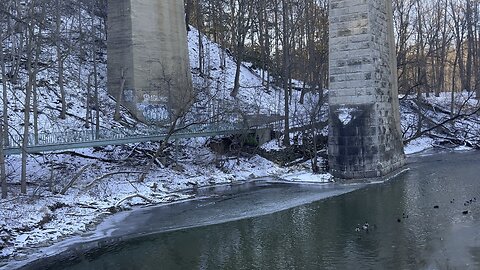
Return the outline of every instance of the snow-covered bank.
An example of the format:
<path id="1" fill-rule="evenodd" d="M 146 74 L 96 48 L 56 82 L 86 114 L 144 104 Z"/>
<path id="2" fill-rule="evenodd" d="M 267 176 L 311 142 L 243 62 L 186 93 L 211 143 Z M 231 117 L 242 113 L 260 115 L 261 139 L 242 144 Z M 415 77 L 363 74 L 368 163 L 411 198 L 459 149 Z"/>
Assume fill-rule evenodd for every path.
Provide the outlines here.
<path id="1" fill-rule="evenodd" d="M 3 218 L 0 222 L 0 255 L 2 260 L 24 260 L 38 247 L 45 247 L 68 237 L 87 232 L 106 216 L 116 212 L 130 209 L 142 205 L 152 205 L 187 199 L 195 196 L 195 189 L 201 186 L 238 183 L 253 180 L 260 177 L 273 177 L 287 181 L 306 180 L 320 182 L 331 182 L 331 176 L 327 175 L 314 176 L 306 173 L 304 165 L 290 168 L 284 168 L 257 155 L 234 157 L 220 156 L 204 146 L 204 139 L 186 140 L 179 151 L 177 163 L 165 168 L 158 167 L 151 172 L 143 183 L 138 183 L 137 164 L 133 161 L 141 159 L 134 155 L 127 160 L 125 156 L 133 150 L 126 148 L 108 148 L 103 151 L 95 151 L 87 149 L 79 151 L 84 157 L 74 156 L 67 154 L 52 154 L 36 157 L 42 161 L 31 159 L 28 165 L 32 184 L 29 188 L 32 192 L 27 196 L 21 196 L 13 191 L 9 199 L 0 201 L 0 214 Z M 48 187 L 33 184 L 49 174 L 47 164 L 56 169 L 51 172 L 71 179 L 81 168 L 88 167 L 85 171 L 67 191 L 65 195 L 58 194 L 60 188 L 50 191 Z M 10 157 L 9 164 L 19 164 L 19 157 Z M 141 195 L 127 200 L 123 200 L 134 195 Z M 106 177 L 109 173 L 120 173 Z M 115 161 L 110 164 L 107 160 Z"/>
<path id="2" fill-rule="evenodd" d="M 145 207 L 137 208 L 131 211 L 119 213 L 113 216 L 108 217 L 98 226 L 96 230 L 88 234 L 74 237 L 48 247 L 42 248 L 25 261 L 11 261 L 7 266 L 14 268 L 33 263 L 39 268 L 52 262 L 63 262 L 65 258 L 74 257 L 78 254 L 90 253 L 91 249 L 96 249 L 122 241 L 128 241 L 128 239 L 187 229 L 219 224 L 271 214 L 351 192 L 362 187 L 362 185 L 350 186 L 334 184 L 335 183 L 325 185 L 285 184 L 277 185 L 278 182 L 267 179 L 259 179 L 258 181 L 235 185 L 221 186 L 214 188 L 199 189 L 199 193 L 214 195 L 193 200 L 189 200 L 151 207 Z"/>
<path id="3" fill-rule="evenodd" d="M 332 180 L 329 174 L 318 176 L 307 173 L 309 169 L 308 163 L 286 168 L 257 155 L 239 153 L 224 155 L 215 152 L 208 146 L 209 138 L 200 138 L 179 141 L 167 149 L 166 160 L 157 163 L 142 183 L 138 182 L 139 174 L 149 162 L 158 144 L 143 144 L 42 154 L 29 157 L 27 164 L 28 195 L 20 195 L 19 182 L 21 172 L 21 159 L 17 156 L 7 157 L 8 189 L 8 199 L 0 201 L 0 260 L 21 260 L 27 258 L 34 247 L 46 246 L 71 236 L 89 231 L 106 215 L 141 205 L 158 204 L 192 198 L 197 187 L 244 182 L 261 177 L 285 178 L 291 181 L 305 180 L 321 182 Z M 221 113 L 218 108 L 234 108 L 242 113 L 272 115 L 284 114 L 281 103 L 283 91 L 267 91 L 260 77 L 251 70 L 242 65 L 240 80 L 241 87 L 237 98 L 230 97 L 235 74 L 235 63 L 233 57 L 215 43 L 203 37 L 206 63 L 205 70 L 198 70 L 198 31 L 193 27 L 189 34 L 190 57 L 194 86 L 200 91 L 198 103 L 193 107 L 205 109 L 209 114 Z M 78 84 L 74 76 L 67 76 L 66 85 L 68 106 L 68 119 L 58 120 L 60 104 L 50 88 L 56 86 L 55 80 L 42 73 L 38 75 L 38 80 L 49 80 L 48 87 L 39 86 L 39 108 L 43 113 L 39 115 L 39 132 L 47 132 L 85 129 L 85 93 L 88 71 L 92 68 L 90 63 L 85 65 Z M 100 121 L 102 128 L 107 129 L 120 125 L 112 117 L 114 103 L 105 90 L 105 63 L 103 58 L 99 70 L 101 77 L 99 96 L 101 102 Z M 10 122 L 13 128 L 20 129 L 22 124 L 21 104 L 22 94 L 18 93 L 12 106 L 17 109 L 11 111 Z M 66 59 L 65 69 L 68 74 L 76 72 L 75 59 Z M 295 106 L 292 117 L 308 110 L 307 105 Z M 143 124 L 135 123 L 124 113 L 125 121 L 139 129 L 144 128 Z M 300 93 L 294 93 L 294 100 L 298 100 Z M 220 64 L 225 57 L 225 65 Z M 9 97 L 14 93 L 8 90 Z"/>
<path id="4" fill-rule="evenodd" d="M 424 95 L 420 101 L 415 97 L 403 97 L 401 103 L 401 125 L 404 138 L 407 142 L 405 149 L 406 154 L 412 154 L 435 148 L 446 149 L 456 151 L 462 151 L 480 148 L 480 100 L 476 98 L 473 92 L 463 91 L 455 94 L 452 102 L 452 93 L 442 93 L 437 97 L 433 95 L 428 96 Z M 452 112 L 452 104 L 455 111 Z"/>
<path id="5" fill-rule="evenodd" d="M 414 140 L 407 145 L 405 147 L 405 155 L 409 155 L 417 153 L 433 148 L 433 146 L 434 140 L 430 138 L 426 137 L 422 137 L 415 140 Z"/>

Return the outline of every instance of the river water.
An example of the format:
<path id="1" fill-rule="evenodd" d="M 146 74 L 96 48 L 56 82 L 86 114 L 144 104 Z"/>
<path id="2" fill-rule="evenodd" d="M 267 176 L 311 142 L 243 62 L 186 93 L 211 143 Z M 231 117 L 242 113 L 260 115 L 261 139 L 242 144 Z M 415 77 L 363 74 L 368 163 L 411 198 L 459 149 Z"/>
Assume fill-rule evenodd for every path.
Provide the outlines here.
<path id="1" fill-rule="evenodd" d="M 378 184 L 322 185 L 257 185 L 230 193 L 220 193 L 215 198 L 174 205 L 136 211 L 116 223 L 108 238 L 90 244 L 87 252 L 85 245 L 77 245 L 63 255 L 53 259 L 37 262 L 24 269 L 270 269 L 480 269 L 480 152 L 438 154 L 410 158 L 410 170 L 390 181 Z M 365 223 L 369 225 L 367 231 L 362 228 Z"/>

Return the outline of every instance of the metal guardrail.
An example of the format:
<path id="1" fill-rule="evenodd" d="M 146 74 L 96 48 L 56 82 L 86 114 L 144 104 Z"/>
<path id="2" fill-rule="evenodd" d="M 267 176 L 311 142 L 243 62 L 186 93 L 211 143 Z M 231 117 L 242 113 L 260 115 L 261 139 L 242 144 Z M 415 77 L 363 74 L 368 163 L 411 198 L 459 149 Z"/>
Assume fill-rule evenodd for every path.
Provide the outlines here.
<path id="1" fill-rule="evenodd" d="M 97 135 L 93 129 L 75 131 L 61 132 L 48 132 L 37 134 L 37 136 L 30 134 L 28 138 L 28 145 L 25 150 L 29 153 L 36 153 L 63 150 L 81 148 L 86 148 L 110 145 L 119 145 L 133 143 L 164 140 L 168 135 L 168 128 L 155 128 L 136 130 L 125 128 L 113 128 L 111 129 L 101 129 Z M 237 122 L 231 122 L 196 124 L 178 127 L 176 132 L 169 137 L 172 139 L 203 137 L 207 137 L 219 135 L 238 134 L 243 133 L 249 130 L 255 130 L 267 128 L 281 127 L 282 121 L 270 122 L 254 126 L 250 126 Z M 22 144 L 23 140 L 21 135 L 11 135 L 8 146 L 4 147 L 4 154 L 9 155 L 18 154 L 22 153 Z M 300 122 L 293 119 L 293 123 Z"/>
<path id="2" fill-rule="evenodd" d="M 135 130 L 124 128 L 115 128 L 111 129 L 101 129 L 97 137 L 95 130 L 85 130 L 62 132 L 41 133 L 36 136 L 31 133 L 28 138 L 28 146 L 26 151 L 30 153 L 35 153 L 70 149 L 94 147 L 99 146 L 125 144 L 139 142 L 153 141 L 165 139 L 168 135 L 168 129 L 164 128 Z M 186 126 L 179 126 L 174 134 L 170 135 L 172 139 L 212 136 L 218 135 L 235 134 L 241 133 L 249 129 L 238 123 L 209 123 L 207 124 L 198 124 Z M 23 140 L 21 135 L 10 136 L 9 145 L 3 148 L 6 155 L 18 154 L 22 152 L 22 144 Z"/>

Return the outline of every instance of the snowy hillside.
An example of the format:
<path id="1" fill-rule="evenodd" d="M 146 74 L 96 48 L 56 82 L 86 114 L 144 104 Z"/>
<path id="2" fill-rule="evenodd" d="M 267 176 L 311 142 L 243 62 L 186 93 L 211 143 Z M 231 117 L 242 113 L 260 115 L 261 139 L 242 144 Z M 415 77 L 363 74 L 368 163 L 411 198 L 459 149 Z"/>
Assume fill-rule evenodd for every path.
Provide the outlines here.
<path id="1" fill-rule="evenodd" d="M 202 34 L 202 41 L 204 50 L 205 66 L 201 72 L 199 66 L 199 33 L 194 27 L 190 27 L 188 38 L 190 64 L 191 64 L 194 87 L 199 91 L 206 92 L 207 99 L 203 94 L 197 101 L 197 106 L 203 109 L 206 104 L 207 110 L 211 111 L 212 107 L 238 110 L 244 114 L 276 115 L 280 116 L 284 115 L 284 91 L 278 87 L 271 86 L 268 90 L 259 74 L 260 70 L 254 70 L 250 68 L 251 64 L 245 63 L 241 66 L 240 81 L 240 90 L 238 96 L 234 98 L 229 95 L 234 87 L 235 73 L 236 66 L 235 60 L 228 50 L 222 49 L 220 45 L 213 42 Z M 292 125 L 303 124 L 295 122 L 305 120 L 313 109 L 317 101 L 317 97 L 307 92 L 304 105 L 299 104 L 300 96 L 300 91 L 293 91 L 291 99 L 291 105 L 290 116 L 292 120 Z M 323 106 L 322 111 L 323 117 L 319 117 L 326 122 L 326 117 L 327 107 Z M 209 100 L 210 103 L 201 105 L 205 100 Z M 224 67 L 221 59 L 224 59 Z"/>
<path id="2" fill-rule="evenodd" d="M 0 215 L 5 217 L 0 223 L 0 258 L 26 258 L 35 247 L 48 245 L 71 235 L 87 231 L 96 225 L 104 215 L 120 210 L 126 210 L 137 205 L 175 201 L 196 196 L 192 189 L 203 186 L 240 183 L 266 176 L 296 182 L 328 182 L 332 179 L 329 174 L 315 175 L 310 172 L 308 162 L 288 168 L 284 168 L 257 155 L 235 151 L 226 155 L 215 152 L 208 146 L 219 138 L 200 138 L 177 141 L 177 150 L 171 145 L 167 150 L 167 160 L 157 164 L 143 183 L 138 183 L 138 173 L 149 161 L 157 146 L 155 143 L 139 144 L 99 149 L 84 149 L 73 152 L 47 153 L 28 158 L 28 196 L 20 196 L 17 184 L 9 186 L 9 199 L 0 201 Z M 221 48 L 204 37 L 204 45 L 208 52 L 208 68 L 202 76 L 198 70 L 198 33 L 193 27 L 189 34 L 189 43 L 193 80 L 199 94 L 194 109 L 215 113 L 218 108 L 240 108 L 243 114 L 283 114 L 281 103 L 283 91 L 267 91 L 259 77 L 243 65 L 241 76 L 241 88 L 237 98 L 230 97 L 235 71 L 234 59 L 224 51 L 226 64 L 224 69 L 220 69 Z M 47 80 L 38 90 L 40 94 L 39 107 L 42 112 L 39 116 L 40 132 L 84 129 L 86 111 L 84 106 L 88 71 L 91 67 L 91 62 L 80 75 L 80 81 L 75 67 L 75 59 L 66 59 L 66 88 L 69 107 L 67 119 L 58 121 L 59 100 L 52 90 L 56 85 L 54 74 L 39 74 L 39 81 Z M 120 125 L 113 121 L 113 101 L 108 95 L 105 88 L 105 58 L 99 67 L 100 75 L 101 124 L 104 128 Z M 10 156 L 7 161 L 8 183 L 18 183 L 20 176 L 20 156 Z M 18 110 L 11 115 L 12 126 L 20 127 L 22 122 L 21 105 L 22 96 L 18 96 L 12 104 Z M 81 169 L 85 170 L 64 195 L 58 194 Z M 279 149 L 277 141 L 271 141 L 265 149 Z M 305 107 L 293 106 L 298 108 L 294 113 L 305 111 Z M 297 101 L 299 93 L 293 93 Z M 131 195 L 140 195 L 145 198 L 136 197 Z M 144 126 L 138 123 L 136 128 Z M 29 198 L 36 198 L 32 203 Z"/>

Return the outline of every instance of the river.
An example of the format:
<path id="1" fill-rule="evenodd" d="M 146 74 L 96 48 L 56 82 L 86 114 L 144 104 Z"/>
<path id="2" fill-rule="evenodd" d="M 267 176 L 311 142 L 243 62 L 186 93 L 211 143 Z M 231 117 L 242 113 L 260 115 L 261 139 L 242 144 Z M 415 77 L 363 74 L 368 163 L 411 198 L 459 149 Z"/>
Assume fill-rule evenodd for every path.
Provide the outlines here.
<path id="1" fill-rule="evenodd" d="M 410 170 L 385 183 L 371 184 L 291 185 L 283 184 L 254 184 L 242 189 L 219 192 L 212 198 L 159 207 L 138 210 L 125 215 L 108 226 L 108 237 L 85 244 L 75 244 L 60 255 L 31 264 L 23 269 L 238 269 L 480 269 L 480 152 L 446 153 L 408 158 Z M 362 228 L 368 222 L 368 229 Z"/>

